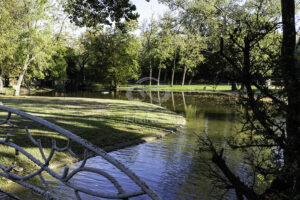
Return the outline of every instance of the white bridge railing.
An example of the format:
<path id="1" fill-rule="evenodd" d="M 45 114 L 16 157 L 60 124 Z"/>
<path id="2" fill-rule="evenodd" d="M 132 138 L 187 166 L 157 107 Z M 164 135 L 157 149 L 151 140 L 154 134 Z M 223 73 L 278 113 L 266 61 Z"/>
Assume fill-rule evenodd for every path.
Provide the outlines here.
<path id="1" fill-rule="evenodd" d="M 0 125 L 7 124 L 12 127 L 13 125 L 10 121 L 12 114 L 18 115 L 35 123 L 37 123 L 58 133 L 68 138 L 67 145 L 63 148 L 56 147 L 56 140 L 52 138 L 52 146 L 48 157 L 44 152 L 41 142 L 41 140 L 33 138 L 28 128 L 24 127 L 28 137 L 34 146 L 38 148 L 42 157 L 42 161 L 36 158 L 17 144 L 11 142 L 11 135 L 7 134 L 5 139 L 0 140 L 0 145 L 4 145 L 15 149 L 16 155 L 22 154 L 38 166 L 38 169 L 33 173 L 22 176 L 13 173 L 14 166 L 5 166 L 0 163 L 0 176 L 4 177 L 29 189 L 43 196 L 47 199 L 60 199 L 59 197 L 55 197 L 42 173 L 45 172 L 70 188 L 74 191 L 75 195 L 78 200 L 82 199 L 81 194 L 82 193 L 96 197 L 107 199 L 126 199 L 143 195 L 147 195 L 154 200 L 160 200 L 161 198 L 144 182 L 133 172 L 126 167 L 121 163 L 105 152 L 105 151 L 80 137 L 54 124 L 42 119 L 18 110 L 0 105 L 0 111 L 3 111 L 7 113 L 7 117 L 4 121 L 0 122 Z M 81 165 L 76 169 L 70 172 L 68 167 L 65 167 L 63 173 L 59 174 L 50 169 L 49 165 L 53 156 L 57 152 L 69 152 L 72 156 L 76 157 L 76 154 L 71 149 L 71 142 L 75 142 L 81 145 L 84 149 L 84 157 Z M 85 165 L 90 155 L 93 155 L 101 157 L 113 165 L 125 174 L 140 188 L 136 191 L 125 191 L 120 183 L 118 182 L 117 177 L 114 177 L 99 168 L 86 167 Z M 72 178 L 78 173 L 83 171 L 97 174 L 102 176 L 112 183 L 118 192 L 114 193 L 107 193 L 102 191 L 101 188 L 95 190 L 95 188 L 91 189 L 77 185 L 72 182 Z M 42 187 L 26 181 L 34 177 L 39 177 L 44 186 Z"/>

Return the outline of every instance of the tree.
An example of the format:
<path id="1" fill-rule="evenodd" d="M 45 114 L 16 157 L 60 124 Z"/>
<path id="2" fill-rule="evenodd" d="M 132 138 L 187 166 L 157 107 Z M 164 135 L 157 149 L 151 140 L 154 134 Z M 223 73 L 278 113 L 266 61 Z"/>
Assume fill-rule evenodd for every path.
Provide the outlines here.
<path id="1" fill-rule="evenodd" d="M 70 18 L 72 22 L 79 26 L 96 27 L 103 24 L 110 25 L 114 22 L 116 22 L 116 25 L 120 28 L 124 28 L 124 24 L 122 23 L 122 19 L 125 19 L 125 21 L 136 20 L 139 15 L 133 11 L 136 11 L 136 6 L 132 4 L 129 0 L 101 0 L 93 1 L 71 0 L 67 0 L 64 8 L 66 12 L 70 14 Z"/>
<path id="2" fill-rule="evenodd" d="M 284 167 L 282 171 L 284 173 L 287 171 L 289 175 L 288 177 L 282 177 L 278 176 L 276 180 L 280 183 L 278 184 L 288 182 L 289 186 L 282 192 L 286 193 L 291 192 L 291 196 L 298 198 L 300 197 L 300 160 L 299 156 L 300 132 L 299 126 L 300 122 L 300 110 L 299 106 L 300 100 L 300 94 L 299 69 L 295 66 L 294 55 L 296 41 L 295 20 L 295 0 L 287 0 L 285 1 L 281 0 L 281 7 L 283 27 L 283 36 L 281 54 L 281 69 L 288 101 L 286 111 L 286 144 L 288 147 L 285 151 L 285 163 Z M 275 186 L 279 186 L 274 184 Z"/>
<path id="3" fill-rule="evenodd" d="M 169 17 L 165 15 L 165 17 L 160 20 L 160 22 L 159 26 L 160 30 L 157 37 L 157 47 L 154 49 L 155 53 L 155 57 L 158 61 L 159 60 L 158 72 L 158 76 L 157 81 L 158 79 L 157 85 L 160 85 L 161 70 L 166 68 L 165 62 L 172 57 L 172 52 L 173 48 L 172 43 L 172 36 L 171 34 L 172 28 L 169 23 L 169 22 L 165 19 Z"/>
<path id="4" fill-rule="evenodd" d="M 84 83 L 86 80 L 86 68 L 88 64 L 90 58 L 90 54 L 89 49 L 85 48 L 86 47 L 90 45 L 89 42 L 90 44 L 89 38 L 86 38 L 87 35 L 82 35 L 77 42 L 77 44 L 73 47 L 75 51 L 76 55 L 76 57 L 75 59 L 78 66 L 79 66 L 80 80 L 81 85 L 84 85 Z"/>
<path id="5" fill-rule="evenodd" d="M 78 90 L 80 79 L 79 74 L 80 76 L 80 69 L 79 69 L 77 60 L 78 56 L 73 48 L 68 47 L 65 53 L 65 57 L 64 58 L 66 61 L 67 65 L 66 69 L 67 79 L 68 77 L 65 87 L 65 89 L 70 90 Z"/>
<path id="6" fill-rule="evenodd" d="M 170 0 L 159 0 L 168 5 L 172 10 L 176 10 L 178 17 L 178 24 L 191 32 L 200 32 L 205 39 L 207 44 L 207 47 L 203 53 L 207 59 L 206 58 L 206 63 L 202 63 L 207 67 L 208 65 L 216 71 L 217 71 L 214 75 L 215 79 L 219 80 L 225 78 L 231 80 L 232 75 L 229 73 L 232 68 L 224 63 L 220 63 L 220 60 L 218 60 L 216 54 L 218 54 L 220 37 L 226 34 L 228 28 L 226 24 L 227 22 L 227 15 L 230 11 L 224 10 L 229 7 L 231 1 L 223 0 L 213 0 L 209 1 L 202 0 L 192 1 Z M 202 70 L 197 70 L 201 73 L 202 73 Z M 235 88 L 236 84 L 232 84 Z M 231 81 L 234 83 L 235 81 Z M 213 81 L 217 82 L 216 80 Z"/>
<path id="7" fill-rule="evenodd" d="M 213 148 L 213 162 L 218 166 L 229 181 L 233 186 L 239 199 L 245 197 L 249 199 L 295 199 L 299 198 L 299 194 L 295 188 L 298 187 L 299 179 L 295 174 L 299 174 L 299 161 L 296 154 L 297 150 L 295 145 L 299 144 L 296 138 L 299 134 L 299 123 L 294 115 L 297 111 L 296 106 L 291 103 L 286 104 L 285 98 L 288 101 L 296 102 L 295 98 L 297 89 L 296 84 L 299 84 L 295 75 L 291 75 L 291 71 L 296 72 L 294 67 L 290 61 L 287 68 L 286 62 L 288 54 L 289 61 L 293 60 L 293 53 L 295 44 L 295 40 L 291 40 L 290 37 L 295 37 L 289 24 L 289 32 L 290 36 L 283 38 L 282 51 L 282 66 L 278 62 L 278 45 L 277 41 L 280 39 L 275 31 L 278 27 L 279 16 L 278 11 L 279 4 L 269 3 L 261 1 L 254 1 L 243 5 L 238 15 L 237 26 L 230 32 L 228 40 L 232 43 L 228 52 L 239 54 L 238 57 L 228 56 L 221 51 L 222 55 L 225 59 L 236 72 L 234 78 L 245 85 L 247 98 L 241 98 L 245 111 L 245 119 L 243 131 L 231 143 L 232 147 L 242 149 L 249 155 L 248 163 L 255 169 L 252 175 L 253 177 L 262 176 L 265 181 L 270 183 L 267 188 L 260 194 L 256 191 L 256 187 L 254 182 L 250 185 L 243 182 L 239 179 L 234 179 L 235 175 L 226 164 L 222 155 Z M 265 86 L 266 79 L 275 71 L 280 71 L 279 76 L 283 78 L 285 84 L 283 90 L 278 93 L 276 93 Z M 253 84 L 260 91 L 260 95 L 256 96 L 252 88 Z M 273 102 L 270 104 L 263 102 L 263 98 L 268 98 Z M 249 10 L 255 11 L 255 15 L 244 11 Z M 271 153 L 257 153 L 266 151 L 271 149 Z M 285 120 L 279 120 L 278 117 L 283 115 Z M 292 15 L 288 14 L 289 20 L 293 19 Z M 232 58 L 236 58 L 240 62 L 235 62 Z M 293 47 L 286 47 L 287 44 Z M 292 105 L 293 112 L 290 110 Z M 290 40 L 288 43 L 284 40 Z M 290 123 L 291 129 L 285 127 L 289 127 Z M 287 54 L 286 49 L 289 49 Z"/>
<path id="8" fill-rule="evenodd" d="M 0 34 L 0 93 L 4 93 L 3 82 L 3 77 L 4 75 L 8 76 L 11 71 L 13 71 L 12 67 L 12 63 L 14 58 L 13 55 L 16 50 L 16 47 L 17 39 L 16 39 L 20 29 L 20 22 L 22 19 L 21 5 L 19 1 L 11 0 L 13 1 L 5 1 L 1 0 L 0 3 L 1 7 L 0 8 L 0 27 L 1 25 Z"/>
<path id="9" fill-rule="evenodd" d="M 52 49 L 58 41 L 60 37 L 60 33 L 53 35 L 49 24 L 52 19 L 49 12 L 45 9 L 49 7 L 48 0 L 38 0 L 32 1 L 26 0 L 22 0 L 22 20 L 21 26 L 22 28 L 19 35 L 17 37 L 18 40 L 15 54 L 16 58 L 15 64 L 18 69 L 18 79 L 16 85 L 14 86 L 15 92 L 15 96 L 19 96 L 22 83 L 28 69 L 30 66 L 35 67 L 30 70 L 39 69 L 35 72 L 39 73 L 43 67 L 47 67 L 46 61 L 51 57 Z M 63 22 L 60 29 L 61 32 L 63 24 Z"/>
<path id="10" fill-rule="evenodd" d="M 154 20 L 153 15 L 152 16 L 149 23 L 145 22 L 143 25 L 142 30 L 142 35 L 144 40 L 143 43 L 143 48 L 148 59 L 149 71 L 149 79 L 150 77 L 149 83 L 150 87 L 152 85 L 152 81 L 153 65 L 153 59 L 155 52 L 156 47 L 157 49 L 157 33 L 158 29 L 157 22 Z"/>
<path id="11" fill-rule="evenodd" d="M 137 26 L 136 22 L 132 21 L 125 23 L 126 32 L 124 32 L 117 28 L 109 28 L 99 33 L 88 32 L 86 38 L 90 41 L 85 48 L 90 52 L 90 59 L 88 63 L 88 68 L 93 71 L 94 79 L 102 80 L 105 82 L 110 84 L 111 88 L 117 90 L 121 83 L 125 83 L 129 80 L 136 80 L 139 75 L 138 55 L 139 55 L 140 44 L 135 35 L 130 32 L 135 30 Z M 98 72 L 95 75 L 95 71 Z"/>
<path id="12" fill-rule="evenodd" d="M 67 78 L 66 70 L 68 65 L 66 59 L 67 52 L 67 48 L 65 44 L 62 42 L 60 42 L 53 47 L 53 52 L 51 56 L 47 62 L 48 64 L 42 72 L 43 74 L 42 76 L 43 80 L 50 81 L 52 84 L 53 87 L 55 83 L 55 81 L 59 81 L 66 80 Z M 33 77 L 36 78 L 41 78 L 39 77 Z"/>
<path id="13" fill-rule="evenodd" d="M 226 149 L 217 147 L 209 138 L 202 138 L 200 150 L 211 152 L 211 163 L 207 163 L 211 171 L 207 175 L 224 188 L 235 190 L 237 199 L 299 199 L 300 172 L 299 149 L 300 139 L 299 134 L 299 116 L 300 86 L 294 59 L 295 41 L 295 4 L 294 0 L 282 1 L 274 1 L 252 0 L 243 2 L 227 1 L 191 1 L 187 7 L 180 7 L 187 18 L 192 18 L 187 11 L 198 17 L 192 19 L 202 19 L 198 27 L 206 23 L 205 29 L 201 29 L 209 36 L 213 36 L 220 44 L 219 57 L 230 69 L 232 79 L 245 85 L 246 90 L 240 97 L 240 102 L 243 107 L 243 127 L 229 142 L 230 148 L 242 150 L 247 156 L 245 168 L 249 174 L 248 179 L 239 176 L 231 169 L 227 159 Z M 276 91 L 266 86 L 266 80 L 272 76 L 282 79 L 281 89 Z M 181 1 L 166 1 L 175 7 Z M 283 26 L 279 26 L 281 17 Z M 214 31 L 220 36 L 214 36 L 213 31 Z M 264 187 L 259 187 L 263 181 Z M 282 27 L 283 35 L 279 32 Z M 255 86 L 258 93 L 252 87 Z M 206 10 L 201 8 L 211 8 Z"/>
<path id="14" fill-rule="evenodd" d="M 183 68 L 182 86 L 184 86 L 187 71 L 192 71 L 199 64 L 204 61 L 204 57 L 201 52 L 205 48 L 205 44 L 203 40 L 204 40 L 199 33 L 197 34 L 193 34 L 187 31 L 184 32 L 186 33 L 182 36 L 180 44 L 180 59 L 179 63 L 183 66 Z"/>
<path id="15" fill-rule="evenodd" d="M 173 54 L 172 56 L 173 62 L 172 71 L 171 82 L 171 86 L 175 85 L 174 84 L 175 72 L 177 67 L 176 62 L 177 64 L 177 60 L 179 56 L 178 53 L 179 55 L 179 46 L 180 36 L 176 33 L 178 32 L 174 32 L 172 36 L 173 51 L 172 54 Z"/>

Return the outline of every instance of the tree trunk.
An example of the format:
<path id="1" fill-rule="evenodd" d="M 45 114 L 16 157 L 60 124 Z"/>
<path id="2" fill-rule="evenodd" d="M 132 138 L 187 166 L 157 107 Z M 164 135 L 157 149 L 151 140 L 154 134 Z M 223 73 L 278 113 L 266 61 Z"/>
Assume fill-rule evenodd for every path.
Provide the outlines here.
<path id="1" fill-rule="evenodd" d="M 174 80 L 176 65 L 176 51 L 175 49 L 174 60 L 172 71 L 171 85 L 171 88 L 174 84 Z"/>
<path id="2" fill-rule="evenodd" d="M 5 76 L 4 79 L 4 87 L 9 87 L 10 83 L 9 76 Z"/>
<path id="3" fill-rule="evenodd" d="M 237 89 L 236 82 L 232 82 L 231 85 L 231 89 L 232 91 L 236 91 Z"/>
<path id="4" fill-rule="evenodd" d="M 182 81 L 182 86 L 184 86 L 185 82 L 186 73 L 187 71 L 187 67 L 185 65 L 184 70 Z"/>
<path id="5" fill-rule="evenodd" d="M 245 89 L 245 85 L 242 83 L 241 82 L 241 86 L 240 90 L 243 91 Z"/>
<path id="6" fill-rule="evenodd" d="M 150 87 L 152 84 L 152 62 L 150 57 L 149 62 L 149 67 L 150 71 L 149 78 L 150 78 L 149 83 Z"/>
<path id="7" fill-rule="evenodd" d="M 288 101 L 287 114 L 286 118 L 287 144 L 286 144 L 289 148 L 289 150 L 285 152 L 285 162 L 287 170 L 289 170 L 290 175 L 293 179 L 294 185 L 294 190 L 300 192 L 300 160 L 299 156 L 300 134 L 299 126 L 300 122 L 300 85 L 298 77 L 299 70 L 298 68 L 298 72 L 295 64 L 294 55 L 296 41 L 295 20 L 295 0 L 281 0 L 282 17 L 283 25 L 283 36 L 281 54 L 281 70 L 284 74 L 283 78 L 285 87 L 287 91 Z"/>
<path id="8" fill-rule="evenodd" d="M 81 85 L 83 85 L 85 80 L 85 64 L 82 63 L 80 66 L 80 80 L 81 78 L 80 82 L 81 80 Z"/>
<path id="9" fill-rule="evenodd" d="M 173 87 L 174 83 L 175 69 L 173 66 L 172 72 L 171 83 L 171 87 Z"/>
<path id="10" fill-rule="evenodd" d="M 4 89 L 3 78 L 1 74 L 0 75 L 0 94 L 3 94 L 4 93 Z"/>
<path id="11" fill-rule="evenodd" d="M 19 77 L 17 83 L 17 85 L 16 83 L 14 90 L 15 88 L 14 96 L 20 96 L 20 91 L 23 80 L 27 69 L 29 65 L 29 54 L 28 54 L 24 65 L 20 74 L 19 73 Z"/>
<path id="12" fill-rule="evenodd" d="M 193 80 L 193 76 L 191 76 L 191 77 L 188 84 L 191 85 Z"/>
<path id="13" fill-rule="evenodd" d="M 160 83 L 161 71 L 161 61 L 160 61 L 158 75 L 158 79 L 157 84 L 159 87 Z"/>
<path id="14" fill-rule="evenodd" d="M 168 71 L 169 70 L 165 69 L 164 78 L 164 83 L 167 83 L 167 75 Z"/>
<path id="15" fill-rule="evenodd" d="M 114 83 L 115 83 L 114 86 L 114 91 L 116 91 L 116 93 L 119 89 L 119 82 L 115 80 Z"/>
<path id="16" fill-rule="evenodd" d="M 24 77 L 24 76 L 26 72 L 26 69 L 25 71 L 23 67 L 21 74 L 20 72 L 20 74 L 18 79 L 17 84 L 16 83 L 14 90 L 15 88 L 14 96 L 20 96 L 20 91 L 21 87 Z"/>

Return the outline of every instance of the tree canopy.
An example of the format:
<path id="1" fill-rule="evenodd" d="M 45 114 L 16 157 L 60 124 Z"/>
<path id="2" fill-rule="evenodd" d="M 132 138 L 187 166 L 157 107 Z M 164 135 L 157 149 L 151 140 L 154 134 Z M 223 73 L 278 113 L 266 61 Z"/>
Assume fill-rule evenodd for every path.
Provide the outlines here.
<path id="1" fill-rule="evenodd" d="M 129 0 L 74 0 L 67 0 L 65 7 L 65 11 L 70 14 L 70 18 L 72 22 L 79 26 L 96 27 L 101 24 L 111 25 L 114 21 L 118 27 L 123 27 L 122 20 L 128 21 L 132 20 L 136 20 L 139 16 L 136 12 L 136 6 Z"/>

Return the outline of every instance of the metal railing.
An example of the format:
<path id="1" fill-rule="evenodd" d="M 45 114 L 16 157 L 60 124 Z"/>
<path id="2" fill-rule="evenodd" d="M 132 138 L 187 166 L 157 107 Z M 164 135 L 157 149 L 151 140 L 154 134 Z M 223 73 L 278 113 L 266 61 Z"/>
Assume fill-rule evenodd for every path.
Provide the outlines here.
<path id="1" fill-rule="evenodd" d="M 42 173 L 45 172 L 73 190 L 77 199 L 82 199 L 81 194 L 82 193 L 96 197 L 107 199 L 127 199 L 145 194 L 154 200 L 160 200 L 161 198 L 144 182 L 133 172 L 106 152 L 100 148 L 67 130 L 64 129 L 54 124 L 42 119 L 18 110 L 0 105 L 0 111 L 3 111 L 7 113 L 7 117 L 4 121 L 0 122 L 0 125 L 7 124 L 10 126 L 14 126 L 10 120 L 13 114 L 20 116 L 28 120 L 28 119 L 60 134 L 64 136 L 68 139 L 67 145 L 62 148 L 57 147 L 55 139 L 52 139 L 52 145 L 51 150 L 48 156 L 45 154 L 40 140 L 33 137 L 27 127 L 24 127 L 27 135 L 33 145 L 38 148 L 42 158 L 42 161 L 36 158 L 17 144 L 11 142 L 11 135 L 7 134 L 5 139 L 0 140 L 0 145 L 4 145 L 13 148 L 17 157 L 21 153 L 38 166 L 38 169 L 33 173 L 22 176 L 13 173 L 13 165 L 6 167 L 0 163 L 0 176 L 4 177 L 29 189 L 43 196 L 47 199 L 59 199 L 59 197 L 55 197 Z M 72 156 L 77 157 L 77 155 L 71 149 L 71 143 L 75 142 L 84 148 L 84 156 L 81 165 L 77 168 L 71 171 L 66 167 L 61 175 L 49 168 L 49 165 L 53 157 L 56 152 L 69 152 Z M 123 173 L 127 175 L 140 189 L 136 191 L 126 192 L 116 178 L 99 168 L 86 167 L 86 163 L 91 154 L 97 156 L 101 157 L 117 168 Z M 115 187 L 118 192 L 114 193 L 108 193 L 101 191 L 101 187 L 99 190 L 91 189 L 87 187 L 84 188 L 71 181 L 74 176 L 80 172 L 88 172 L 97 174 L 104 177 L 106 179 Z M 38 177 L 44 185 L 41 187 L 33 184 L 26 181 L 34 177 Z"/>

